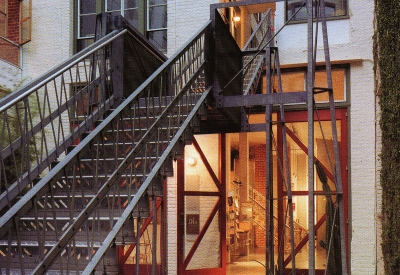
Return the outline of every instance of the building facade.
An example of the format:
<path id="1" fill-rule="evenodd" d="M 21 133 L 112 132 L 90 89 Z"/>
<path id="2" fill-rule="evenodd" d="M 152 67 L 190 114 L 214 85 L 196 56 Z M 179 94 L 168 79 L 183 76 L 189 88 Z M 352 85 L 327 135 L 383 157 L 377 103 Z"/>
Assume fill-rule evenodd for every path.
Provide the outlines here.
<path id="1" fill-rule="evenodd" d="M 374 32 L 374 1 L 343 1 L 327 1 L 329 47 L 340 132 L 340 143 L 344 163 L 346 235 L 348 263 L 350 274 L 383 274 L 383 263 L 380 254 L 379 216 L 380 210 L 379 165 L 379 137 L 378 112 L 374 86 L 372 39 Z M 66 1 L 32 1 L 0 0 L 0 37 L 2 52 L 0 62 L 0 88 L 14 89 L 41 75 L 92 43 L 95 35 L 96 14 L 103 12 L 120 13 L 126 18 L 166 56 L 171 56 L 205 24 L 210 20 L 210 7 L 215 1 L 176 0 Z M 231 162 L 225 166 L 227 213 L 221 213 L 226 219 L 225 237 L 213 238 L 222 234 L 218 224 L 211 223 L 206 244 L 199 248 L 191 268 L 196 269 L 212 268 L 220 264 L 221 259 L 211 258 L 209 254 L 219 254 L 227 264 L 235 260 L 234 254 L 247 254 L 247 249 L 266 246 L 266 241 L 262 227 L 255 224 L 258 213 L 251 201 L 256 191 L 265 196 L 265 137 L 261 134 L 229 133 L 222 144 L 219 135 L 199 136 L 195 137 L 206 155 L 213 155 L 213 148 L 226 147 L 217 154 L 224 154 Z M 274 42 L 278 49 L 282 72 L 283 92 L 304 90 L 306 85 L 307 53 L 307 25 L 304 14 L 295 12 L 300 8 L 302 1 L 288 0 L 275 2 L 269 1 L 238 8 L 219 9 L 241 49 L 251 34 L 252 27 L 250 18 L 271 9 L 276 36 Z M 203 183 L 212 181 L 206 175 L 206 166 L 193 145 L 187 145 L 185 151 L 186 159 L 193 157 L 198 166 L 181 163 L 185 170 L 184 183 L 180 183 L 178 173 L 168 179 L 167 198 L 167 228 L 168 274 L 185 274 L 180 257 L 180 250 L 188 251 L 195 238 L 180 229 L 179 214 L 183 206 L 186 214 L 195 215 L 203 211 L 212 211 L 201 206 L 214 204 L 200 196 L 185 206 L 179 205 L 182 198 L 179 189 L 186 184 L 193 184 L 188 187 L 207 192 L 216 187 Z M 290 140 L 293 191 L 296 191 L 294 217 L 300 228 L 307 230 L 305 207 L 302 184 L 306 179 L 308 173 L 302 165 L 306 160 L 299 143 Z M 301 136 L 305 126 L 304 107 L 293 106 L 286 118 L 292 132 Z M 324 52 L 320 42 L 316 54 L 317 63 L 316 82 L 324 86 Z M 240 244 L 243 232 L 247 232 L 245 250 L 241 247 L 232 248 L 229 244 Z M 227 251 L 222 253 L 217 246 L 213 246 L 215 240 L 226 243 Z M 319 97 L 322 117 L 326 108 L 326 98 Z M 211 166 L 218 170 L 218 157 L 209 160 Z M 250 119 L 255 121 L 266 119 L 256 112 Z M 258 86 L 261 94 L 266 85 L 265 80 Z M 324 147 L 321 136 L 316 146 Z M 322 206 L 326 201 L 321 197 L 317 204 Z M 322 211 L 316 210 L 316 217 L 323 217 Z M 326 261 L 318 263 L 323 270 Z M 175 163 L 174 170 L 179 170 L 179 163 Z M 229 232 L 238 225 L 239 231 Z M 234 21 L 234 16 L 240 16 L 240 21 Z M 318 38 L 323 40 L 320 27 Z M 317 234 L 318 242 L 324 238 Z M 236 226 L 236 211 L 239 219 Z M 294 15 L 290 23 L 285 22 Z M 183 238 L 185 248 L 180 242 Z M 249 4 L 253 1 L 243 1 Z"/>

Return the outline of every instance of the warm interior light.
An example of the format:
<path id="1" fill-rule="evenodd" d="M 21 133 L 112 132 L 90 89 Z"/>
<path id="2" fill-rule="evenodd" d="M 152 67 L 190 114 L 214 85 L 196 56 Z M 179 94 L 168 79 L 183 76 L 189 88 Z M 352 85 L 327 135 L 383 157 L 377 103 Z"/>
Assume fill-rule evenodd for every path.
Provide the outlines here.
<path id="1" fill-rule="evenodd" d="M 234 16 L 233 19 L 234 22 L 239 22 L 240 20 L 240 16 Z"/>
<path id="2" fill-rule="evenodd" d="M 196 160 L 194 158 L 190 157 L 186 159 L 188 160 L 187 161 L 188 165 L 193 166 L 196 164 Z"/>

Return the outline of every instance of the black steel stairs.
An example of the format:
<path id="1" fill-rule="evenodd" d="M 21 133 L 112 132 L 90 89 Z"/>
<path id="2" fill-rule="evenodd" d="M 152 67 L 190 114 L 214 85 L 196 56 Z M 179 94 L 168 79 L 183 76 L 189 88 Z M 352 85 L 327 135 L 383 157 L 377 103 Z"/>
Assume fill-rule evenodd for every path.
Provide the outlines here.
<path id="1" fill-rule="evenodd" d="M 139 259 L 141 235 L 149 224 L 142 220 L 156 215 L 155 201 L 163 201 L 165 178 L 172 175 L 172 160 L 182 156 L 184 145 L 191 142 L 192 134 L 204 132 L 201 128 L 212 108 L 205 102 L 213 94 L 207 78 L 209 59 L 208 43 L 211 36 L 211 22 L 207 22 L 191 40 L 133 91 L 119 90 L 122 74 L 113 61 L 109 61 L 104 53 L 114 54 L 121 44 L 113 44 L 110 50 L 103 50 L 92 59 L 100 66 L 93 66 L 93 74 L 107 77 L 90 80 L 73 98 L 67 98 L 53 114 L 46 117 L 46 121 L 55 120 L 61 121 L 72 114 L 86 93 L 96 99 L 100 91 L 104 92 L 109 85 L 115 89 L 105 99 L 90 106 L 91 110 L 83 120 L 71 122 L 71 133 L 67 135 L 67 140 L 54 149 L 58 158 L 45 158 L 40 178 L 35 174 L 35 181 L 25 186 L 26 195 L 21 192 L 10 200 L 6 200 L 8 193 L 3 196 L 9 207 L 2 208 L 4 214 L 0 219 L 0 274 L 91 274 L 100 273 L 119 274 L 122 265 L 117 256 L 119 246 L 130 244 L 136 245 L 136 272 L 140 270 Z M 264 57 L 256 57 L 255 66 L 246 73 L 246 94 L 253 94 L 261 75 Z M 158 258 L 151 261 L 153 271 L 159 269 L 166 257 L 159 250 L 165 237 L 161 221 L 150 246 L 159 251 L 153 253 Z M 218 113 L 219 118 L 229 121 L 229 117 L 215 108 L 211 112 Z M 65 80 L 63 75 L 60 81 L 52 79 L 48 83 L 61 83 L 62 91 Z M 32 94 L 39 93 L 29 86 L 25 100 Z M 121 34 L 115 31 L 112 41 Z M 35 134 L 34 130 L 29 130 L 27 136 Z M 105 68 L 104 72 L 95 71 Z M 225 127 L 230 128 L 229 122 Z"/>

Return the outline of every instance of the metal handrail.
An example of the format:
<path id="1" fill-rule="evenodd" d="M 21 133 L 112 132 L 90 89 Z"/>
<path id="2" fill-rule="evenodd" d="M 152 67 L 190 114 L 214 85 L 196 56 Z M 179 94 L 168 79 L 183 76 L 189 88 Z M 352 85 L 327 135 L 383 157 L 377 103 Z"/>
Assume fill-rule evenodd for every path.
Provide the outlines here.
<path id="1" fill-rule="evenodd" d="M 253 32 L 246 43 L 242 49 L 242 51 L 244 51 L 249 50 L 254 38 L 257 38 L 258 34 L 262 36 L 262 40 L 257 43 L 258 44 L 256 49 L 260 49 L 262 43 L 266 38 L 266 34 L 268 30 L 268 28 L 271 28 L 269 20 L 271 15 L 271 9 L 268 9 L 263 15 L 255 30 Z"/>
<path id="2" fill-rule="evenodd" d="M 100 219 L 98 212 L 103 200 L 110 197 L 115 201 L 128 197 L 129 203 L 123 207 L 116 207 L 108 205 L 108 214 L 113 228 L 107 235 L 99 248 L 90 246 L 90 239 L 87 246 L 97 250 L 86 269 L 90 269 L 87 274 L 92 272 L 104 255 L 115 238 L 119 236 L 119 231 L 131 213 L 161 167 L 190 124 L 198 110 L 210 92 L 210 88 L 206 89 L 202 81 L 208 57 L 207 46 L 212 22 L 208 22 L 196 35 L 154 73 L 119 105 L 46 175 L 19 201 L 8 210 L 0 219 L 0 236 L 6 235 L 13 231 L 19 234 L 18 230 L 12 230 L 28 210 L 36 205 L 38 198 L 47 198 L 52 202 L 58 185 L 70 185 L 81 184 L 82 174 L 83 156 L 88 153 L 92 156 L 90 160 L 93 167 L 100 167 L 109 159 L 104 159 L 98 154 L 105 151 L 105 140 L 113 140 L 112 146 L 116 162 L 112 165 L 113 173 L 107 176 L 104 182 L 99 180 L 99 175 L 95 169 L 92 173 L 96 193 L 86 196 L 87 190 L 79 194 L 80 198 L 88 200 L 87 204 L 78 212 L 75 205 L 69 205 L 70 217 L 70 223 L 64 227 L 62 236 L 55 234 L 57 243 L 45 254 L 41 255 L 41 260 L 32 274 L 42 274 L 63 256 L 62 251 L 69 245 L 75 248 L 74 237 L 78 233 L 76 229 L 81 227 L 89 221 Z M 127 173 L 131 173 L 131 178 L 142 183 L 138 190 L 122 191 L 112 191 L 121 187 L 117 182 L 120 176 Z M 161 101 L 169 101 L 168 106 L 164 108 L 161 114 L 154 115 L 156 121 L 150 121 L 149 116 L 142 118 L 137 125 L 133 123 L 138 113 L 142 112 L 154 114 L 161 106 Z M 139 135 L 140 138 L 127 142 L 120 129 L 128 122 L 135 126 L 129 131 L 129 136 L 134 137 Z M 58 221 L 54 207 L 48 207 L 42 211 L 49 212 L 47 219 Z M 73 175 L 72 183 L 62 183 L 61 178 L 70 170 Z M 154 165 L 147 158 L 148 149 L 156 150 L 155 157 L 156 161 Z M 22 243 L 16 242 L 17 250 L 22 250 Z M 96 235 L 96 240 L 103 240 L 101 232 Z M 168 144 L 166 148 L 162 148 L 157 144 L 164 144 L 166 140 Z M 75 199 L 73 189 L 69 194 L 71 200 Z M 123 152 L 123 159 L 117 156 L 117 152 Z M 120 217 L 115 224 L 114 217 Z M 127 184 L 128 188 L 133 188 L 132 184 Z M 138 168 L 134 165 L 144 163 Z M 72 260 L 66 262 L 73 265 Z M 159 127 L 165 124 L 169 127 Z M 167 100 L 166 95 L 171 95 Z"/>
<path id="3" fill-rule="evenodd" d="M 0 174 L 0 180 L 3 181 L 0 197 L 0 211 L 8 205 L 29 185 L 45 170 L 49 168 L 56 159 L 67 152 L 68 147 L 82 134 L 91 128 L 94 122 L 103 116 L 107 109 L 113 105 L 113 96 L 111 92 L 106 96 L 106 81 L 111 75 L 110 62 L 105 60 L 105 48 L 116 39 L 125 34 L 128 30 L 115 30 L 61 64 L 25 86 L 0 100 L 0 125 L 4 125 L 0 129 L 0 166 L 4 166 L 7 159 L 11 160 L 13 167 L 17 173 L 16 178 L 7 179 L 7 170 L 3 168 Z M 97 103 L 97 108 L 87 107 L 80 107 L 85 110 L 85 115 L 79 120 L 75 113 L 79 105 L 84 106 L 83 97 L 90 97 L 89 102 Z M 8 125 L 11 115 L 19 123 L 18 132 L 13 134 Z M 76 88 L 84 82 L 84 88 L 76 89 L 73 94 L 69 96 L 69 81 Z M 29 160 L 33 154 L 34 160 L 31 164 Z M 24 155 L 17 157 L 18 150 Z M 97 93 L 95 89 L 100 89 L 101 93 Z M 92 101 L 97 96 L 97 102 Z M 99 57 L 92 57 L 99 54 Z M 88 61 L 90 57 L 94 58 Z"/>
<path id="4" fill-rule="evenodd" d="M 64 62 L 56 67 L 52 69 L 40 77 L 27 84 L 26 86 L 22 87 L 8 96 L 0 99 L 0 113 L 6 110 L 29 96 L 41 87 L 77 64 L 92 54 L 128 31 L 125 29 L 121 31 L 115 30 L 100 39 L 87 47 Z"/>

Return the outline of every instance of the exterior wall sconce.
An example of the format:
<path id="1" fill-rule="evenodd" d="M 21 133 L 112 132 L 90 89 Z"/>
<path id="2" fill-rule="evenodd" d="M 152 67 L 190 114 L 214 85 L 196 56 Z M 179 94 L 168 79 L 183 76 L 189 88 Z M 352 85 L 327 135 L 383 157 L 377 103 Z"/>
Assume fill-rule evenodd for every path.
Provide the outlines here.
<path id="1" fill-rule="evenodd" d="M 188 157 L 187 160 L 187 164 L 191 166 L 195 166 L 197 162 L 195 161 L 197 160 L 191 157 Z"/>
<path id="2" fill-rule="evenodd" d="M 240 19 L 241 11 L 239 7 L 234 7 L 233 21 L 235 22 L 239 22 L 241 18 Z"/>

